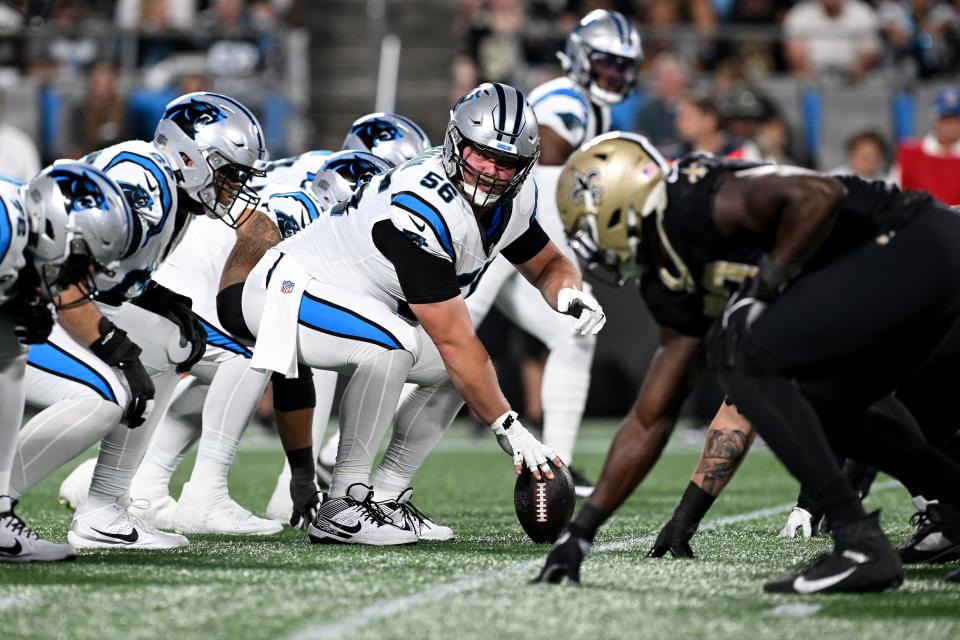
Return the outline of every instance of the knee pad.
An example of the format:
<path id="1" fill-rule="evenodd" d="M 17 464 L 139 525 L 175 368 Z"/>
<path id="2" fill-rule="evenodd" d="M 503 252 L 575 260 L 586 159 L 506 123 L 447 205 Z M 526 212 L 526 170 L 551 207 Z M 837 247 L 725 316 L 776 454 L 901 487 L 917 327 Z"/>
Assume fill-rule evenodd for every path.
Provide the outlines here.
<path id="1" fill-rule="evenodd" d="M 242 298 L 244 283 L 240 282 L 228 286 L 217 294 L 217 312 L 220 323 L 228 332 L 237 337 L 252 341 L 256 339 L 250 331 L 244 319 L 242 307 Z"/>
<path id="2" fill-rule="evenodd" d="M 312 369 L 304 365 L 299 365 L 297 378 L 286 378 L 281 374 L 274 372 L 271 377 L 273 385 L 273 406 L 276 411 L 291 411 L 314 408 L 316 404 L 316 393 L 312 378 Z"/>

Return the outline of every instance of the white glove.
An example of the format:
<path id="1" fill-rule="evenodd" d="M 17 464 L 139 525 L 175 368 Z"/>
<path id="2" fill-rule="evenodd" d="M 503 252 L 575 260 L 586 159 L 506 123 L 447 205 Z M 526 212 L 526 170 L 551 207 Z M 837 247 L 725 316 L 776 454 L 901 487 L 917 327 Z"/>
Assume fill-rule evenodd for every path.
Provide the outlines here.
<path id="1" fill-rule="evenodd" d="M 798 507 L 794 507 L 791 512 L 785 525 L 779 534 L 779 538 L 796 538 L 798 530 L 802 532 L 802 537 L 809 538 L 813 535 L 812 522 L 812 514 L 803 508 Z"/>
<path id="2" fill-rule="evenodd" d="M 521 425 L 515 412 L 508 411 L 497 419 L 493 424 L 489 425 L 497 437 L 500 445 L 507 453 L 512 455 L 515 467 L 525 466 L 536 473 L 538 468 L 544 472 L 552 472 L 546 461 L 557 459 L 557 453 L 551 448 L 542 444 L 527 430 Z"/>
<path id="3" fill-rule="evenodd" d="M 557 310 L 561 313 L 573 316 L 578 318 L 574 328 L 581 335 L 595 335 L 601 330 L 605 323 L 606 317 L 598 301 L 591 294 L 571 287 L 559 290 L 557 301 Z"/>

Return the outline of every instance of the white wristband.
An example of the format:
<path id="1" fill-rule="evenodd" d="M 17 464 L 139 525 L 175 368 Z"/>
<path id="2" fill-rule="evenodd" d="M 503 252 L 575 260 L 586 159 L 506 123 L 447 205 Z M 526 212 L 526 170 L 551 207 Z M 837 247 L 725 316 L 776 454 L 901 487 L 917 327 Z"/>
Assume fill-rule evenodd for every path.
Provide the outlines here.
<path id="1" fill-rule="evenodd" d="M 488 425 L 491 430 L 498 436 L 505 434 L 513 424 L 518 421 L 518 414 L 512 410 L 508 410 L 494 421 L 492 424 Z"/>

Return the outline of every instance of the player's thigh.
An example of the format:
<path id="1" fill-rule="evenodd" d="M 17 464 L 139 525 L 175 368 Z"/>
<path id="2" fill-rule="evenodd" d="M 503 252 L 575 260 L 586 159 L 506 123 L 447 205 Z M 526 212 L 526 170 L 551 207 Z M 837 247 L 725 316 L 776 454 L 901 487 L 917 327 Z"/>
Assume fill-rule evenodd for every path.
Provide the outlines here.
<path id="1" fill-rule="evenodd" d="M 417 358 L 422 346 L 421 336 L 418 328 L 402 318 L 383 302 L 375 298 L 311 280 L 302 297 L 298 314 L 298 349 L 300 361 L 311 367 L 349 374 L 362 362 L 387 350 L 406 350 Z"/>
<path id="2" fill-rule="evenodd" d="M 466 303 L 472 322 L 475 327 L 481 324 L 500 295 L 503 288 L 510 281 L 522 277 L 508 260 L 502 256 L 498 256 L 483 273 L 481 278 L 475 289 L 466 299 Z"/>
<path id="3" fill-rule="evenodd" d="M 128 401 L 128 391 L 118 372 L 99 359 L 94 354 L 71 338 L 59 324 L 55 324 L 48 341 L 41 345 L 33 345 L 28 353 L 26 378 L 27 390 L 27 404 L 44 409 L 64 399 L 102 398 L 125 407 Z"/>
<path id="4" fill-rule="evenodd" d="M 415 362 L 408 375 L 407 381 L 422 386 L 437 386 L 447 381 L 449 377 L 440 353 L 436 346 L 422 327 L 417 327 L 420 335 L 420 345 L 419 352 L 415 354 Z"/>
<path id="5" fill-rule="evenodd" d="M 111 320 L 128 334 L 129 338 L 142 349 L 140 359 L 150 376 L 171 369 L 189 357 L 192 347 L 188 344 L 182 346 L 182 336 L 179 327 L 168 319 L 127 302 L 114 310 L 107 311 Z"/>

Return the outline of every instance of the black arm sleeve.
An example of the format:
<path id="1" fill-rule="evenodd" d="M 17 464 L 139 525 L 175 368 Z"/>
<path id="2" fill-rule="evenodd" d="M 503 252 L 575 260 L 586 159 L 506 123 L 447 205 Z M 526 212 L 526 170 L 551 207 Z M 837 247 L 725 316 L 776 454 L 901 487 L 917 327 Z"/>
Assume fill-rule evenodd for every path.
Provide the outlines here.
<path id="1" fill-rule="evenodd" d="M 505 247 L 501 252 L 512 264 L 521 264 L 526 262 L 534 257 L 549 243 L 550 239 L 540 226 L 538 221 L 534 218 L 526 231 L 519 237 L 510 244 Z"/>
<path id="2" fill-rule="evenodd" d="M 388 220 L 382 220 L 373 226 L 372 235 L 375 245 L 393 264 L 406 300 L 410 304 L 426 304 L 444 301 L 460 295 L 455 268 L 451 262 L 430 254 L 416 246 L 413 239 L 409 238 Z"/>

